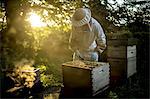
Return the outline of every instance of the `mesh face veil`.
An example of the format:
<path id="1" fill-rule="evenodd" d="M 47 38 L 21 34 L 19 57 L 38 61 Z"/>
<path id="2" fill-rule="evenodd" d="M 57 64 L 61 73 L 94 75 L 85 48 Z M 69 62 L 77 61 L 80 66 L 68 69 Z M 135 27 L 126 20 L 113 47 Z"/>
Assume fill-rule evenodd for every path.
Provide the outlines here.
<path id="1" fill-rule="evenodd" d="M 85 8 L 80 8 L 78 9 L 77 9 L 73 16 L 71 20 L 72 21 L 72 25 L 78 27 L 82 26 L 88 23 L 89 23 L 89 22 L 91 18 L 91 11 L 89 9 Z"/>

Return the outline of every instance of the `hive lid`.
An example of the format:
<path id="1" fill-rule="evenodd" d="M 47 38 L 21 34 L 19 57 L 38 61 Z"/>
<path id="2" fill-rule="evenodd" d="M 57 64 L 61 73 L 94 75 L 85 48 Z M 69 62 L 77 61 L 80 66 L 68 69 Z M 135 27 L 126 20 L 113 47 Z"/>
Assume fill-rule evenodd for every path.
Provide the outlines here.
<path id="1" fill-rule="evenodd" d="M 128 38 L 126 39 L 109 39 L 107 42 L 108 45 L 111 46 L 131 46 L 129 45 L 133 46 L 131 45 L 137 45 L 138 43 L 138 39 L 134 38 Z"/>
<path id="2" fill-rule="evenodd" d="M 62 64 L 62 66 L 66 66 L 80 68 L 87 69 L 91 69 L 99 66 L 103 66 L 104 64 L 108 64 L 103 62 L 98 62 L 84 61 L 77 60 L 68 62 Z"/>

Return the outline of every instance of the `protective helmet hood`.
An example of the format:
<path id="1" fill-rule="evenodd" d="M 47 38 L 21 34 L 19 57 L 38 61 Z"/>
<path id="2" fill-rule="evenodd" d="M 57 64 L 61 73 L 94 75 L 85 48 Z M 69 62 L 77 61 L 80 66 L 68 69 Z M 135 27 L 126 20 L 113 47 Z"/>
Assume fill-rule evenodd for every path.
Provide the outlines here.
<path id="1" fill-rule="evenodd" d="M 89 23 L 89 22 L 91 18 L 91 13 L 90 9 L 84 8 L 80 8 L 78 9 L 77 9 L 73 16 L 71 20 L 73 26 L 79 27 L 88 23 Z M 82 19 L 78 20 L 77 21 L 77 17 L 84 17 Z M 76 14 L 76 15 L 75 16 L 75 14 Z"/>

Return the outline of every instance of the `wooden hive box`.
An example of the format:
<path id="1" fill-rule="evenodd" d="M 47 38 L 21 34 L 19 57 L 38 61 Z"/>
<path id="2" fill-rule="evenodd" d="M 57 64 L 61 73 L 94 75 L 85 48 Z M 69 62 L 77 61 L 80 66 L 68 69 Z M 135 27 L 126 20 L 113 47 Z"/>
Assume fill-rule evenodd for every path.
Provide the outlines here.
<path id="1" fill-rule="evenodd" d="M 133 46 L 108 46 L 107 51 L 107 57 L 110 58 L 125 58 L 136 57 L 136 45 L 131 45 Z"/>
<path id="2" fill-rule="evenodd" d="M 122 78 L 127 77 L 127 78 L 131 76 L 135 73 L 136 73 L 136 45 L 131 45 L 133 46 L 129 45 L 131 46 L 108 46 L 107 53 L 107 55 L 108 59 L 107 59 L 110 64 L 111 72 L 111 78 L 116 77 Z"/>
<path id="3" fill-rule="evenodd" d="M 110 74 L 112 78 L 127 78 L 131 76 L 135 73 L 136 73 L 136 57 L 132 57 L 127 59 L 122 59 L 108 58 L 108 61 L 110 64 L 111 69 L 109 70 L 111 71 Z"/>
<path id="4" fill-rule="evenodd" d="M 76 63 L 71 61 L 71 62 L 64 63 L 62 66 L 63 75 L 64 93 L 67 96 L 80 96 L 78 97 L 85 96 L 86 97 L 90 96 L 94 96 L 104 90 L 108 88 L 109 82 L 109 63 L 99 62 L 94 62 L 84 61 L 84 64 L 76 64 Z"/>

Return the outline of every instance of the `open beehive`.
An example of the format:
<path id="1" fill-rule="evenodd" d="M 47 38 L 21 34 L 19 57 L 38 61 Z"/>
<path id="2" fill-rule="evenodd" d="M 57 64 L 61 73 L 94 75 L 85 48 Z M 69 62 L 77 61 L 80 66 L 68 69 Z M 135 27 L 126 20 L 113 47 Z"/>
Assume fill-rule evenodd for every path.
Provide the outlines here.
<path id="1" fill-rule="evenodd" d="M 62 65 L 63 76 L 64 90 L 64 94 L 67 96 L 94 96 L 99 93 L 105 89 L 107 89 L 109 84 L 109 64 L 107 63 L 102 62 L 98 62 L 82 61 L 77 60 L 75 61 L 67 62 L 63 64 Z"/>

